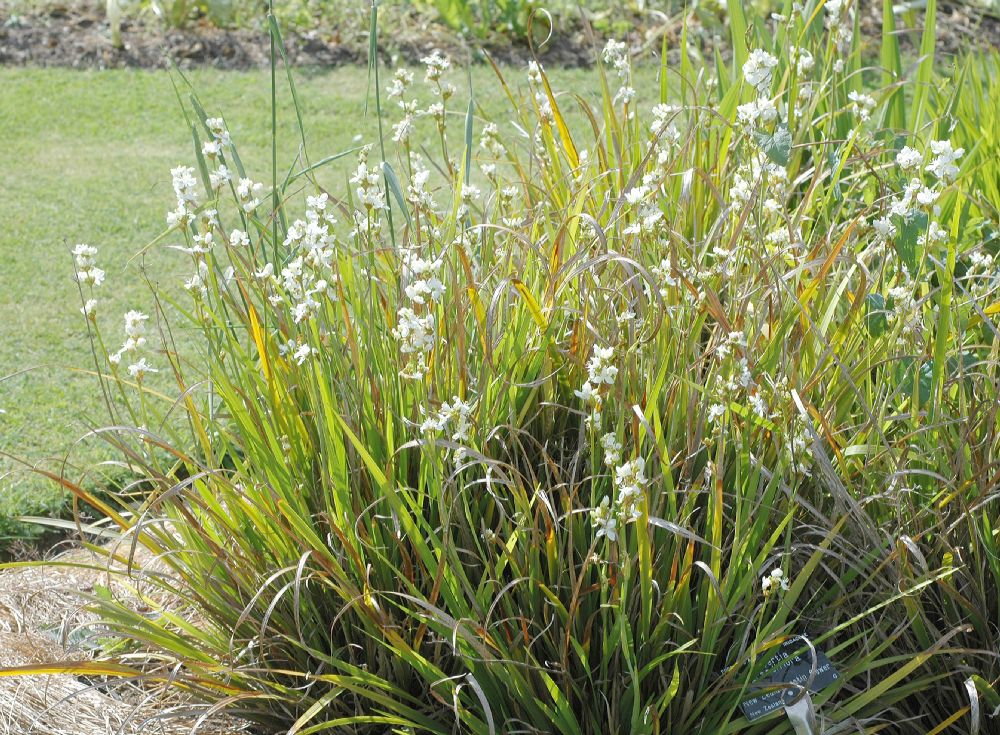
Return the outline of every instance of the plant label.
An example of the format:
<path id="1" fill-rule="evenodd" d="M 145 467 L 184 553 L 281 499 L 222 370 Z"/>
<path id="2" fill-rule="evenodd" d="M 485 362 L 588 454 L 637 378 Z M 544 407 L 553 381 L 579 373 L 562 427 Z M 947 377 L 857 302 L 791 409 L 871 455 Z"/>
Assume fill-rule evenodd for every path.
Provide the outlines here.
<path id="1" fill-rule="evenodd" d="M 753 683 L 754 688 L 774 687 L 782 684 L 807 685 L 813 666 L 813 662 L 810 649 L 806 647 L 801 637 L 795 637 L 783 643 L 767 663 L 762 676 Z M 800 690 L 794 686 L 787 688 L 764 691 L 741 702 L 741 708 L 748 721 L 754 721 L 780 710 L 795 699 Z M 813 693 L 818 693 L 841 677 L 824 653 L 820 649 L 815 649 L 815 674 L 807 689 Z"/>

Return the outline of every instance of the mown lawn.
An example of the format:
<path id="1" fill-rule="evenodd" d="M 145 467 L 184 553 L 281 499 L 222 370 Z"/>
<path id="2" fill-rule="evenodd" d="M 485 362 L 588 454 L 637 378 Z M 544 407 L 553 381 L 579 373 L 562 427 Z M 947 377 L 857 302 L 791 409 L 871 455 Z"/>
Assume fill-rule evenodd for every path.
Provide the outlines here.
<path id="1" fill-rule="evenodd" d="M 169 168 L 190 160 L 192 141 L 169 73 L 158 71 L 87 71 L 0 68 L 0 198 L 4 213 L 0 238 L 0 437 L 0 544 L 27 531 L 9 520 L 12 516 L 52 514 L 65 504 L 64 493 L 11 457 L 57 470 L 67 461 L 68 476 L 92 485 L 116 469 L 98 464 L 111 456 L 95 438 L 78 441 L 90 428 L 106 423 L 94 377 L 86 372 L 92 365 L 69 249 L 82 241 L 100 248 L 99 263 L 108 272 L 99 307 L 109 317 L 133 308 L 150 311 L 152 304 L 145 280 L 180 279 L 185 263 L 175 252 L 157 246 L 143 260 L 129 258 L 164 229 L 164 214 L 172 204 Z M 343 68 L 319 73 L 299 73 L 297 83 L 313 160 L 375 139 L 375 120 L 365 120 L 364 101 L 368 81 L 366 69 Z M 224 113 L 248 171 L 257 180 L 270 181 L 270 88 L 268 71 L 234 72 L 199 70 L 188 75 L 209 114 Z M 477 101 L 490 117 L 502 117 L 507 104 L 487 67 L 473 68 L 471 78 Z M 279 103 L 279 160 L 286 161 L 296 152 L 298 137 L 292 105 L 286 99 Z M 596 98 L 599 88 L 596 72 L 566 71 L 553 74 L 562 87 Z M 325 172 L 325 181 L 343 181 L 351 157 Z M 462 115 L 467 97 L 463 89 L 453 107 Z M 642 70 L 640 78 L 652 83 L 653 70 Z M 510 70 L 512 84 L 523 72 Z"/>

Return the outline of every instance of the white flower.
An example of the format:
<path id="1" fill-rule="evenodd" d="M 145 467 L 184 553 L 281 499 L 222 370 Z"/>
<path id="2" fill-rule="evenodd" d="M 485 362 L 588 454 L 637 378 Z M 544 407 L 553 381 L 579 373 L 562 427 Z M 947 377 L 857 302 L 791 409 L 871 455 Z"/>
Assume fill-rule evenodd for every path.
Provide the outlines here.
<path id="1" fill-rule="evenodd" d="M 96 299 L 88 299 L 80 310 L 85 317 L 90 320 L 94 320 L 96 316 L 96 308 L 98 303 Z"/>
<path id="2" fill-rule="evenodd" d="M 859 93 L 852 90 L 848 95 L 848 99 L 852 102 L 851 107 L 862 122 L 866 121 L 870 118 L 870 114 L 877 104 L 875 99 L 869 95 Z"/>
<path id="3" fill-rule="evenodd" d="M 895 159 L 898 166 L 904 171 L 909 171 L 918 167 L 923 159 L 923 154 L 911 147 L 906 146 L 900 150 Z"/>
<path id="4" fill-rule="evenodd" d="M 137 310 L 129 310 L 124 317 L 126 335 L 130 337 L 139 337 L 143 335 L 145 331 L 145 322 L 149 320 L 149 316 Z"/>
<path id="5" fill-rule="evenodd" d="M 649 195 L 649 190 L 647 186 L 639 186 L 629 189 L 625 194 L 625 200 L 631 205 L 635 205 L 643 201 Z"/>
<path id="6" fill-rule="evenodd" d="M 397 143 L 405 142 L 409 140 L 412 131 L 414 119 L 412 115 L 407 114 L 397 123 L 393 127 L 392 140 Z"/>
<path id="7" fill-rule="evenodd" d="M 432 54 L 421 59 L 421 63 L 425 64 L 425 80 L 429 82 L 434 82 L 438 81 L 450 66 L 451 62 L 449 57 L 435 50 Z"/>
<path id="8" fill-rule="evenodd" d="M 81 284 L 93 286 L 98 286 L 103 283 L 105 276 L 105 271 L 96 267 L 97 248 L 86 244 L 77 244 L 72 251 L 77 271 L 76 280 Z"/>
<path id="9" fill-rule="evenodd" d="M 143 379 L 146 374 L 158 372 L 158 370 L 151 367 L 147 362 L 145 358 L 140 358 L 137 362 L 130 365 L 127 368 L 129 375 L 139 381 Z"/>
<path id="10" fill-rule="evenodd" d="M 77 269 L 84 270 L 94 267 L 96 263 L 97 248 L 86 244 L 76 244 L 72 251 Z"/>
<path id="11" fill-rule="evenodd" d="M 202 155 L 210 159 L 214 159 L 221 154 L 221 147 L 219 143 L 213 140 L 214 141 L 207 141 L 202 144 Z"/>
<path id="12" fill-rule="evenodd" d="M 235 229 L 230 233 L 229 240 L 230 245 L 234 247 L 249 247 L 251 243 L 247 233 L 238 229 Z"/>
<path id="13" fill-rule="evenodd" d="M 542 81 L 542 71 L 543 67 L 536 61 L 529 61 L 527 67 L 527 76 L 529 83 L 536 84 L 540 84 Z"/>
<path id="14" fill-rule="evenodd" d="M 410 281 L 404 290 L 408 298 L 418 304 L 425 304 L 428 300 L 437 302 L 442 299 L 446 291 L 445 286 L 437 274 L 443 266 L 443 261 L 440 257 L 432 260 L 422 258 L 418 255 L 411 253 L 406 253 L 403 262 L 404 274 Z"/>
<path id="15" fill-rule="evenodd" d="M 710 406 L 707 413 L 707 419 L 709 423 L 712 423 L 725 414 L 726 408 L 724 404 L 717 403 Z"/>
<path id="16" fill-rule="evenodd" d="M 613 102 L 616 104 L 620 103 L 625 104 L 630 104 L 635 98 L 637 94 L 636 90 L 630 86 L 626 85 L 621 87 L 616 93 Z"/>
<path id="17" fill-rule="evenodd" d="M 232 175 L 228 168 L 224 165 L 219 165 L 217 169 L 209 173 L 210 182 L 213 189 L 219 189 L 226 183 L 232 180 Z"/>
<path id="18" fill-rule="evenodd" d="M 194 169 L 186 166 L 180 166 L 171 170 L 172 184 L 179 205 L 195 205 L 197 202 L 197 194 L 195 190 L 197 183 L 194 174 Z"/>
<path id="19" fill-rule="evenodd" d="M 742 69 L 744 77 L 748 83 L 760 92 L 765 92 L 770 86 L 774 69 L 778 63 L 778 59 L 767 52 L 760 49 L 755 49 L 750 54 Z"/>
<path id="20" fill-rule="evenodd" d="M 480 146 L 486 150 L 495 159 L 499 159 L 504 157 L 506 153 L 506 147 L 500 138 L 498 126 L 492 122 L 486 124 L 483 128 L 480 140 Z"/>
<path id="21" fill-rule="evenodd" d="M 94 267 L 76 272 L 76 279 L 80 284 L 95 286 L 100 286 L 103 282 L 105 278 L 105 270 Z"/>
<path id="22" fill-rule="evenodd" d="M 237 196 L 239 197 L 243 210 L 248 213 L 254 210 L 261 204 L 260 195 L 263 190 L 263 185 L 255 182 L 248 178 L 241 178 L 238 182 L 236 189 Z"/>
<path id="23" fill-rule="evenodd" d="M 194 220 L 194 214 L 184 202 L 178 204 L 177 208 L 167 213 L 166 218 L 168 227 L 172 228 L 178 226 L 184 226 L 190 223 Z"/>
<path id="24" fill-rule="evenodd" d="M 937 221 L 932 220 L 929 224 L 927 235 L 927 240 L 934 242 L 942 242 L 947 239 L 947 233 Z"/>
<path id="25" fill-rule="evenodd" d="M 214 140 L 219 146 L 231 144 L 231 139 L 229 133 L 226 129 L 224 120 L 219 117 L 206 119 L 205 123 L 213 137 Z"/>
<path id="26" fill-rule="evenodd" d="M 596 538 L 606 537 L 610 541 L 616 541 L 618 537 L 617 528 L 618 522 L 614 512 L 611 508 L 609 498 L 605 496 L 598 507 L 591 510 L 592 524 L 597 529 Z"/>
<path id="27" fill-rule="evenodd" d="M 661 103 L 652 108 L 652 113 L 653 121 L 651 128 L 654 135 L 659 135 L 666 131 L 672 120 L 681 109 L 674 105 Z"/>
<path id="28" fill-rule="evenodd" d="M 623 448 L 622 444 L 613 433 L 608 433 L 601 437 L 600 443 L 604 451 L 604 463 L 608 466 L 617 465 L 621 459 L 621 453 Z"/>
<path id="29" fill-rule="evenodd" d="M 470 431 L 472 427 L 470 419 L 472 411 L 472 405 L 455 396 L 450 403 L 444 401 L 439 412 L 439 418 L 442 427 L 451 424 L 453 428 L 452 440 L 458 442 L 468 440 Z"/>
<path id="30" fill-rule="evenodd" d="M 960 169 L 954 164 L 965 152 L 963 148 L 954 149 L 950 141 L 944 140 L 942 141 L 931 141 L 930 145 L 931 151 L 936 158 L 924 169 L 943 181 L 948 182 L 954 180 Z"/>
<path id="31" fill-rule="evenodd" d="M 301 343 L 293 352 L 293 357 L 298 365 L 302 365 L 309 357 L 318 354 L 319 350 L 305 343 Z"/>
<path id="32" fill-rule="evenodd" d="M 738 120 L 744 125 L 751 126 L 759 122 L 766 124 L 773 122 L 777 119 L 777 111 L 772 100 L 765 97 L 761 97 L 756 100 L 738 106 L 737 111 Z"/>
<path id="33" fill-rule="evenodd" d="M 886 240 L 894 237 L 897 231 L 895 226 L 890 217 L 886 216 L 875 220 L 872 224 L 878 240 Z"/>
<path id="34" fill-rule="evenodd" d="M 208 268 L 202 260 L 199 265 L 199 272 L 195 274 L 184 283 L 184 288 L 196 299 L 200 299 L 207 295 L 207 291 L 206 280 Z"/>
<path id="35" fill-rule="evenodd" d="M 786 591 L 790 588 L 789 580 L 784 577 L 782 570 L 780 568 L 776 568 L 771 571 L 769 575 L 765 575 L 762 579 L 762 590 L 766 597 L 778 589 Z"/>
<path id="36" fill-rule="evenodd" d="M 916 201 L 923 206 L 931 206 L 938 198 L 941 193 L 926 187 L 922 187 L 916 194 Z"/>
<path id="37" fill-rule="evenodd" d="M 609 362 L 614 356 L 614 350 L 609 347 L 606 348 L 595 345 L 590 359 L 587 364 L 588 374 L 588 382 L 598 385 L 604 384 L 608 385 L 612 385 L 615 381 L 618 372 L 618 368 Z"/>
<path id="38" fill-rule="evenodd" d="M 357 168 L 349 183 L 356 185 L 356 194 L 359 201 L 366 209 L 385 209 L 387 205 L 384 193 L 380 187 L 381 175 L 376 168 L 369 168 L 366 161 L 360 160 Z"/>
<path id="39" fill-rule="evenodd" d="M 640 515 L 639 504 L 643 496 L 643 490 L 648 483 L 648 479 L 644 473 L 645 465 L 643 457 L 639 457 L 623 464 L 616 469 L 614 481 L 615 485 L 618 490 L 618 503 L 626 520 L 630 521 L 637 520 Z"/>
<path id="40" fill-rule="evenodd" d="M 481 195 L 481 190 L 477 186 L 469 184 L 463 184 L 461 190 L 461 200 L 465 203 L 471 203 L 477 200 Z"/>
<path id="41" fill-rule="evenodd" d="M 628 67 L 628 52 L 626 43 L 609 38 L 603 50 L 602 55 L 604 62 L 614 67 L 619 76 L 626 76 Z"/>
<path id="42" fill-rule="evenodd" d="M 389 98 L 399 97 L 401 98 L 405 91 L 413 81 L 413 73 L 405 68 L 398 68 L 394 75 L 392 83 L 387 89 Z"/>
<path id="43" fill-rule="evenodd" d="M 796 67 L 798 75 L 803 76 L 812 71 L 815 65 L 814 58 L 810 52 L 804 49 L 798 48 L 793 48 L 798 58 L 797 59 Z"/>
<path id="44" fill-rule="evenodd" d="M 400 343 L 400 350 L 405 354 L 428 352 L 434 347 L 434 318 L 431 313 L 424 316 L 418 316 L 410 307 L 403 307 L 397 312 L 398 320 L 397 324 L 392 330 L 392 334 Z"/>
<path id="45" fill-rule="evenodd" d="M 589 382 L 585 382 L 580 390 L 575 390 L 574 394 L 584 402 L 589 405 L 590 404 L 600 405 L 600 395 Z"/>

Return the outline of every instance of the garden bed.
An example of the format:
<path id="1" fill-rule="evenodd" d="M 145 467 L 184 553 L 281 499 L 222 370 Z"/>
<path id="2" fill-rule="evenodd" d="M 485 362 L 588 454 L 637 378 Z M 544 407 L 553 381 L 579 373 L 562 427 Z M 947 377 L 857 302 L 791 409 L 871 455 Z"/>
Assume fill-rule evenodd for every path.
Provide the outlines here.
<path id="1" fill-rule="evenodd" d="M 120 68 L 166 68 L 173 61 L 183 68 L 210 66 L 222 69 L 248 69 L 266 66 L 270 57 L 265 32 L 255 28 L 219 28 L 207 22 L 197 22 L 185 28 L 164 29 L 160 23 L 128 18 L 122 24 L 123 48 L 113 47 L 104 12 L 88 5 L 68 5 L 43 13 L 16 14 L 0 3 L 0 64 L 91 69 Z M 433 49 L 442 49 L 458 59 L 483 60 L 482 50 L 501 63 L 525 65 L 535 54 L 548 65 L 570 67 L 591 66 L 595 59 L 593 32 L 581 22 L 564 23 L 534 52 L 525 41 L 501 35 L 486 40 L 470 42 L 445 27 L 425 20 L 405 17 L 397 20 L 400 27 L 384 39 L 383 50 L 392 61 L 415 64 Z M 325 67 L 366 63 L 368 48 L 367 27 L 348 27 L 302 29 L 285 32 L 288 61 L 298 67 Z M 946 55 L 975 46 L 1000 48 L 1000 20 L 964 4 L 947 4 L 938 13 L 937 51 Z M 629 34 L 633 48 L 646 47 L 658 48 L 665 34 L 669 46 L 677 46 L 680 29 L 680 20 L 657 15 L 635 17 Z M 881 10 L 878 3 L 868 3 L 861 21 L 865 37 L 878 38 L 881 26 Z M 698 25 L 694 35 L 705 49 L 717 44 L 719 36 L 728 37 L 727 28 Z M 914 49 L 919 42 L 919 22 L 909 29 L 897 18 L 902 46 Z"/>
<path id="2" fill-rule="evenodd" d="M 172 60 L 183 68 L 206 66 L 230 70 L 261 68 L 270 63 L 266 32 L 251 28 L 221 29 L 207 22 L 180 29 L 165 29 L 156 24 L 133 19 L 122 22 L 123 48 L 115 48 L 110 42 L 110 34 L 104 13 L 82 6 L 41 15 L 21 15 L 0 24 L 0 64 L 89 69 L 122 68 L 167 68 Z M 483 58 L 481 48 L 501 63 L 526 64 L 533 54 L 526 44 L 500 41 L 473 46 L 449 31 L 424 24 L 414 26 L 389 41 L 385 55 L 414 64 L 433 49 L 445 49 L 457 58 Z M 315 29 L 285 32 L 287 60 L 296 67 L 331 67 L 349 64 L 365 64 L 368 51 L 367 28 L 343 31 Z M 581 28 L 572 32 L 554 35 L 537 54 L 549 64 L 567 67 L 590 66 L 596 57 Z M 0 6 L 0 18 L 6 16 Z"/>

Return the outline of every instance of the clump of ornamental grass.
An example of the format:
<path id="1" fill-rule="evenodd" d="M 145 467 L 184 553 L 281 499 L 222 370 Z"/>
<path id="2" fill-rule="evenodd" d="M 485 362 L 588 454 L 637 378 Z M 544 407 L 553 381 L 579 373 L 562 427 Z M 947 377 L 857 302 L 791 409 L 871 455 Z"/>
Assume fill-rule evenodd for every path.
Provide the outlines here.
<path id="1" fill-rule="evenodd" d="M 536 62 L 516 81 L 498 67 L 496 79 L 510 99 L 510 120 L 485 121 L 441 53 L 385 81 L 373 61 L 376 106 L 391 119 L 353 158 L 348 186 L 324 189 L 316 176 L 340 156 L 311 161 L 304 140 L 299 159 L 271 171 L 269 185 L 244 168 L 224 118 L 208 116 L 192 95 L 195 165 L 174 168 L 169 228 L 153 246 L 173 246 L 190 267 L 185 283 L 160 286 L 147 309 L 113 319 L 100 313 L 101 264 L 93 248 L 78 247 L 78 279 L 113 424 L 104 434 L 149 481 L 152 492 L 94 504 L 108 514 L 110 532 L 159 556 L 171 571 L 159 583 L 197 613 L 198 627 L 172 612 L 100 599 L 101 637 L 120 637 L 131 672 L 157 670 L 214 706 L 258 722 L 264 732 L 471 732 L 770 733 L 791 731 L 782 714 L 750 725 L 739 710 L 776 645 L 802 634 L 827 653 L 842 677 L 811 700 L 824 732 L 940 732 L 954 723 L 979 731 L 997 702 L 997 378 L 997 138 L 977 126 L 976 115 L 996 115 L 996 59 L 959 65 L 944 84 L 934 72 L 932 10 L 920 63 L 905 76 L 888 12 L 879 68 L 864 68 L 852 4 L 828 1 L 751 22 L 730 3 L 735 59 L 707 64 L 682 42 L 680 67 L 661 66 L 659 90 L 633 87 L 630 49 L 613 39 L 603 48 L 598 102 L 557 89 Z M 197 355 L 178 355 L 170 336 L 179 321 L 201 337 Z M 155 370 L 177 382 L 173 396 L 147 387 Z"/>

